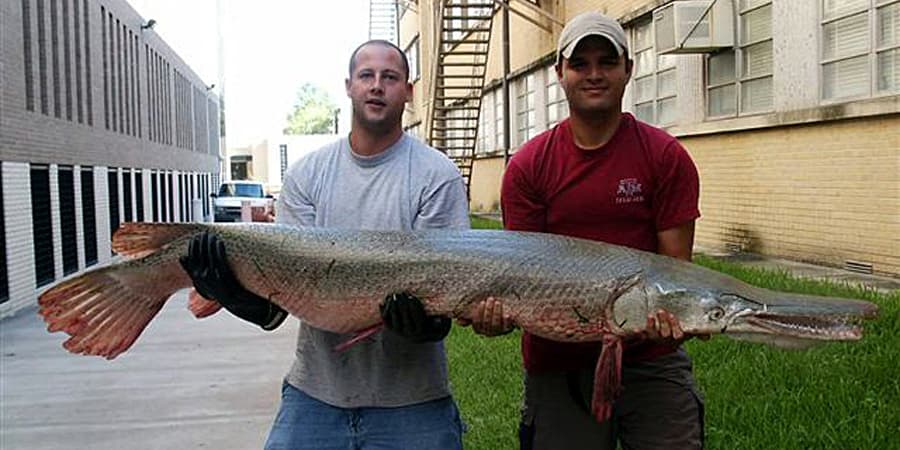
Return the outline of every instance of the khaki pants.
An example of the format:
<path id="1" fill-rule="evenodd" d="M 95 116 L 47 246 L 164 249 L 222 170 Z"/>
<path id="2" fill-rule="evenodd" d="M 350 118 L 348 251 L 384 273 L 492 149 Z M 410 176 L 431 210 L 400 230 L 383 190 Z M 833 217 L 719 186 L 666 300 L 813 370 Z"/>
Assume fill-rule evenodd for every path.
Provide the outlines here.
<path id="1" fill-rule="evenodd" d="M 703 403 L 694 386 L 690 360 L 682 350 L 653 360 L 627 365 L 623 369 L 623 392 L 614 405 L 613 419 L 598 424 L 590 414 L 590 402 L 593 385 L 593 369 L 564 373 L 525 374 L 525 397 L 520 428 L 520 450 L 615 450 L 617 440 L 625 450 L 672 449 L 703 449 Z"/>

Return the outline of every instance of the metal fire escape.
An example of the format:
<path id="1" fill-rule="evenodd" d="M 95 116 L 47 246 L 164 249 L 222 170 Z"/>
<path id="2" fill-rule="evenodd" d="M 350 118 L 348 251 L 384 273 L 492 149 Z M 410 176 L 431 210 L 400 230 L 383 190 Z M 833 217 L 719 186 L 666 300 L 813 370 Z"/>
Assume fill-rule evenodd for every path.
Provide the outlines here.
<path id="1" fill-rule="evenodd" d="M 398 0 L 369 0 L 370 9 L 369 20 L 369 39 L 379 39 L 398 44 Z"/>
<path id="2" fill-rule="evenodd" d="M 435 0 L 440 2 L 438 29 L 436 35 L 436 56 L 432 92 L 433 103 L 430 111 L 429 144 L 445 153 L 455 162 L 463 177 L 468 192 L 470 185 L 479 125 L 479 118 L 495 5 L 491 0 Z"/>

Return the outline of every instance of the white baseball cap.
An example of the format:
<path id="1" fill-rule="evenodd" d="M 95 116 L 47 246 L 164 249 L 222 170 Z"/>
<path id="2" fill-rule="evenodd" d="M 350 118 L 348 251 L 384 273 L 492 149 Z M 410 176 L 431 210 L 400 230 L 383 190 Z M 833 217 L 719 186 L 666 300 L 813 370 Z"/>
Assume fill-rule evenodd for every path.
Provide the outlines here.
<path id="1" fill-rule="evenodd" d="M 564 58 L 569 59 L 578 43 L 587 36 L 596 35 L 603 37 L 611 41 L 619 56 L 628 51 L 627 42 L 625 32 L 621 25 L 614 19 L 599 12 L 591 11 L 579 15 L 571 19 L 565 26 L 560 35 L 557 52 L 557 64 Z"/>

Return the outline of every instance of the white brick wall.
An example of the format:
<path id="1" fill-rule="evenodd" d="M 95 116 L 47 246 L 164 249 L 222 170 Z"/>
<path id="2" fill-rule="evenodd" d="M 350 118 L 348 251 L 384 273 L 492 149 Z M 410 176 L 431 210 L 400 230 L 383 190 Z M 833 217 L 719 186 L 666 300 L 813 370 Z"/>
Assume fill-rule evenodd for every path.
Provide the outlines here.
<path id="1" fill-rule="evenodd" d="M 81 166 L 76 164 L 73 168 L 73 180 L 74 184 L 73 189 L 75 199 L 76 241 L 77 249 L 78 267 L 80 271 L 85 267 L 84 228 L 83 219 L 83 208 L 81 182 Z"/>
<path id="2" fill-rule="evenodd" d="M 60 206 L 58 184 L 58 165 L 50 164 L 48 171 L 50 191 L 51 209 L 52 236 L 53 244 L 54 272 L 54 280 L 62 279 L 63 273 L 62 248 L 62 237 L 60 219 Z"/>
<path id="3" fill-rule="evenodd" d="M 98 263 L 102 264 L 109 261 L 111 249 L 110 242 L 110 214 L 108 198 L 108 167 L 96 166 L 94 172 L 94 176 L 96 207 L 96 218 Z"/>
<path id="4" fill-rule="evenodd" d="M 35 275 L 30 188 L 30 174 L 29 163 L 2 162 L 2 171 L 4 214 L 6 235 L 7 263 L 9 286 L 9 301 L 0 304 L 0 318 L 10 315 L 19 309 L 35 303 L 36 299 L 36 279 Z"/>

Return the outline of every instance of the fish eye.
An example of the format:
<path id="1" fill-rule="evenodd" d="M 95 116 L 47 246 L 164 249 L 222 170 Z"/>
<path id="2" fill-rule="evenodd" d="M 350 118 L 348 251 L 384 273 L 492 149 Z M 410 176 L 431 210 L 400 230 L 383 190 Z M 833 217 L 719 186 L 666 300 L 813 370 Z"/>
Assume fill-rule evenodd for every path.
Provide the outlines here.
<path id="1" fill-rule="evenodd" d="M 721 307 L 717 307 L 712 309 L 708 312 L 708 318 L 712 321 L 716 321 L 720 320 L 724 317 L 725 313 L 724 309 L 720 308 Z"/>

